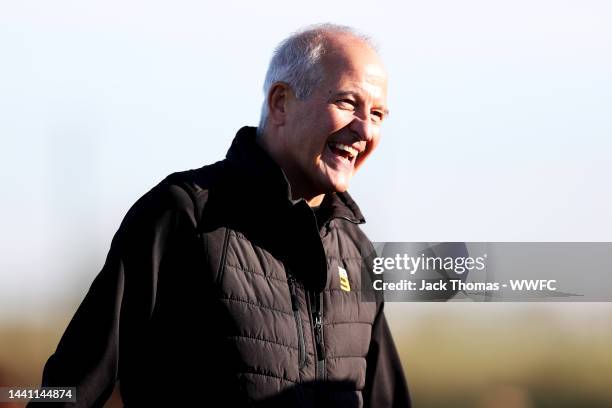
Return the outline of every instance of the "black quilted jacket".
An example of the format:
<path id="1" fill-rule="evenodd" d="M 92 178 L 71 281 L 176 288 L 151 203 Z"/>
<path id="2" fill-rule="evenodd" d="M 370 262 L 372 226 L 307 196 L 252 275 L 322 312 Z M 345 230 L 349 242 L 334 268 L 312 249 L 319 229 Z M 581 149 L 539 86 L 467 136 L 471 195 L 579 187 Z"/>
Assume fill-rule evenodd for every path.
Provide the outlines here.
<path id="1" fill-rule="evenodd" d="M 410 405 L 404 375 L 379 301 L 366 301 L 361 285 L 364 254 L 371 251 L 371 244 L 357 225 L 365 221 L 348 193 L 328 194 L 316 214 L 303 200 L 291 201 L 289 186 L 281 169 L 256 145 L 254 128 L 240 129 L 225 160 L 194 170 L 171 175 L 145 195 L 131 208 L 114 238 L 107 260 L 45 367 L 43 377 L 43 386 L 77 386 L 77 404 L 47 404 L 43 406 L 100 407 L 108 398 L 118 379 L 125 407 L 235 406 L 322 407 L 406 407 Z"/>

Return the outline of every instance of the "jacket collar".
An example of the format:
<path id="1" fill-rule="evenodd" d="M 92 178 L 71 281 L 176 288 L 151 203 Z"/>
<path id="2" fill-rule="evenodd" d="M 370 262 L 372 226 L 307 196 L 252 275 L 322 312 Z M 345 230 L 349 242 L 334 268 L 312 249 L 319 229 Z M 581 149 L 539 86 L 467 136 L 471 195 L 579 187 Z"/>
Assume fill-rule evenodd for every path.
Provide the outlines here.
<path id="1" fill-rule="evenodd" d="M 286 208 L 297 205 L 304 199 L 295 200 L 291 199 L 291 188 L 285 173 L 259 145 L 256 141 L 256 127 L 243 127 L 238 131 L 226 156 L 227 162 L 233 170 L 238 185 L 245 188 L 264 200 L 272 207 L 281 206 Z M 326 194 L 321 206 L 327 220 L 335 218 L 342 218 L 357 224 L 365 223 L 365 219 L 357 205 L 347 192 Z"/>

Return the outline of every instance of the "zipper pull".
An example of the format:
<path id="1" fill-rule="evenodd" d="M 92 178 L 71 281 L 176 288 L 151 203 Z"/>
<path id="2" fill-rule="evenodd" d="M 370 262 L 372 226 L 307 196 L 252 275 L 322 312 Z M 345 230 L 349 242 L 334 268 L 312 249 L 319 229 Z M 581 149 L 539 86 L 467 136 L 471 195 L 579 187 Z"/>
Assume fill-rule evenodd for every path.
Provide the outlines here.
<path id="1" fill-rule="evenodd" d="M 325 350 L 323 346 L 322 323 L 322 316 L 320 311 L 314 313 L 314 324 L 315 338 L 318 356 L 320 361 L 325 359 Z"/>
<path id="2" fill-rule="evenodd" d="M 288 278 L 288 283 L 290 291 L 291 302 L 293 311 L 298 311 L 297 298 L 295 286 L 295 279 L 293 275 L 289 275 Z"/>

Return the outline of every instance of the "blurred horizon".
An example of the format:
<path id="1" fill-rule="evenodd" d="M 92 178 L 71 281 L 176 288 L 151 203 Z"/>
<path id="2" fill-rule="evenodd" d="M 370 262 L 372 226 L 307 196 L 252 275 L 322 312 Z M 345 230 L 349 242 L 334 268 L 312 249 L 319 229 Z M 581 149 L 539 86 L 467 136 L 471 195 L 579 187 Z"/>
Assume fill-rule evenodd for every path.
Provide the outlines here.
<path id="1" fill-rule="evenodd" d="M 410 387 L 414 407 L 424 408 L 445 406 L 495 408 L 568 407 L 608 407 L 612 405 L 612 354 L 609 345 L 612 340 L 612 305 L 608 303 L 457 303 L 386 303 L 386 312 Z M 58 313 L 55 320 L 39 326 L 0 325 L 0 338 L 4 339 L 0 352 L 0 385 L 36 386 L 41 382 L 42 366 L 56 345 L 70 317 L 59 318 Z M 121 407 L 117 389 L 114 396 L 105 406 L 109 408 Z"/>

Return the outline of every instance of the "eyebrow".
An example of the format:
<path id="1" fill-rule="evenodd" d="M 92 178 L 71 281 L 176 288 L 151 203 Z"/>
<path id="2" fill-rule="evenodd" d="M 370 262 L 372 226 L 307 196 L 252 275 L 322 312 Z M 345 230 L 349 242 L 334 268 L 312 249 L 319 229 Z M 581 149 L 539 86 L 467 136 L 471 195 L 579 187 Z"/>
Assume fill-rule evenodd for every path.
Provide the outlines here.
<path id="1" fill-rule="evenodd" d="M 351 96 L 357 99 L 362 99 L 362 98 L 359 92 L 351 91 L 340 91 L 333 96 L 336 98 L 338 97 Z M 378 109 L 382 109 L 383 112 L 385 116 L 388 116 L 390 112 L 388 108 L 384 107 L 382 108 L 375 108 Z"/>

